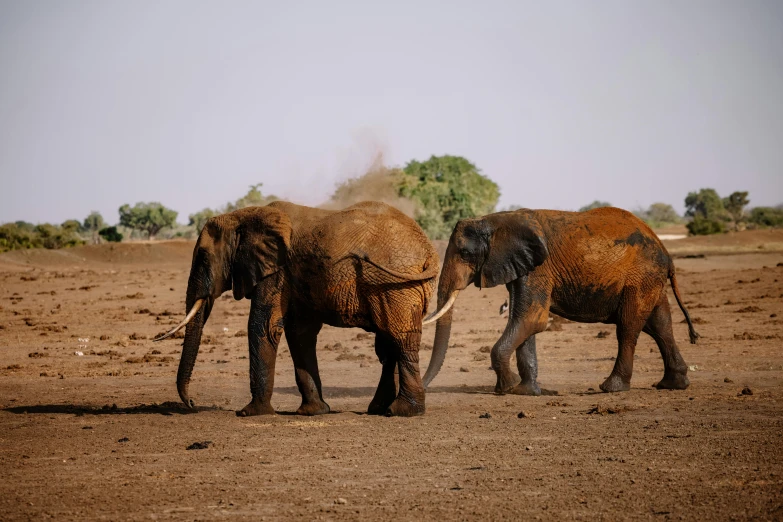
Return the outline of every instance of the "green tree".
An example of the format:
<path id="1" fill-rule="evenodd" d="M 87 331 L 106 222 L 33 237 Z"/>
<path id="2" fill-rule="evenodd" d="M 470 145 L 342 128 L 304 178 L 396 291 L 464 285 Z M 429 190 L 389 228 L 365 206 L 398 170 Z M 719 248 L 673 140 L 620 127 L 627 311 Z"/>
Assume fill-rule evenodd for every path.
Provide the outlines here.
<path id="1" fill-rule="evenodd" d="M 256 183 L 258 184 L 251 185 L 247 194 L 237 200 L 233 203 L 228 203 L 225 208 L 224 212 L 230 212 L 239 209 L 252 206 L 263 206 L 279 199 L 276 195 L 263 195 L 260 189 L 264 183 Z"/>
<path id="2" fill-rule="evenodd" d="M 579 209 L 579 212 L 582 212 L 592 210 L 598 208 L 611 207 L 612 205 L 611 203 L 603 201 L 596 200 L 588 205 L 584 206 Z"/>
<path id="3" fill-rule="evenodd" d="M 91 241 L 94 244 L 98 244 L 100 235 L 99 231 L 107 226 L 101 214 L 96 211 L 92 211 L 84 220 L 82 227 L 83 231 L 90 235 Z"/>
<path id="4" fill-rule="evenodd" d="M 123 205 L 119 208 L 120 220 L 120 224 L 131 229 L 146 232 L 149 239 L 154 239 L 158 232 L 164 228 L 172 226 L 175 222 L 178 213 L 172 209 L 168 209 L 158 202 L 152 202 L 148 203 L 138 203 L 133 207 L 127 204 Z"/>
<path id="5" fill-rule="evenodd" d="M 686 225 L 689 231 L 693 235 L 704 235 L 724 232 L 726 228 L 725 224 L 730 218 L 723 205 L 723 201 L 714 189 L 710 188 L 704 188 L 696 192 L 691 192 L 686 196 L 685 201 L 686 210 L 685 215 L 694 218 L 691 222 Z"/>
<path id="6" fill-rule="evenodd" d="M 734 224 L 734 229 L 739 230 L 740 223 L 744 220 L 745 208 L 749 203 L 748 192 L 736 191 L 729 196 L 723 199 L 722 202 L 725 209 L 731 217 Z"/>
<path id="7" fill-rule="evenodd" d="M 399 195 L 415 202 L 417 206 L 415 219 L 427 234 L 433 239 L 447 239 L 458 220 L 482 215 L 493 212 L 500 194 L 498 185 L 480 172 L 473 164 L 463 157 L 447 156 L 433 156 L 425 162 L 413 161 L 409 162 L 402 171 L 394 171 L 394 175 L 400 175 L 397 182 Z"/>
<path id="8" fill-rule="evenodd" d="M 106 227 L 101 229 L 98 233 L 103 239 L 109 242 L 121 242 L 123 238 L 123 234 L 118 231 L 116 226 L 112 226 L 110 227 Z"/>
<path id="9" fill-rule="evenodd" d="M 193 214 L 189 215 L 189 226 L 194 226 L 198 234 L 203 228 L 208 220 L 213 217 L 217 215 L 217 213 L 211 209 L 206 208 L 202 210 Z"/>

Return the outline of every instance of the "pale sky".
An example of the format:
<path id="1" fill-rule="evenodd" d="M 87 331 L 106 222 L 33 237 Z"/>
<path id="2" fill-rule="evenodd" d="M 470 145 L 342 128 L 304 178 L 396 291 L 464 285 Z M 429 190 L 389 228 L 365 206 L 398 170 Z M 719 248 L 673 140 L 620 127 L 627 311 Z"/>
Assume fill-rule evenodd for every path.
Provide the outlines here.
<path id="1" fill-rule="evenodd" d="M 107 221 L 116 224 L 119 205 L 154 200 L 177 210 L 183 224 L 189 213 L 239 198 L 251 183 L 263 182 L 265 191 L 299 203 L 316 205 L 327 199 L 337 181 L 360 173 L 379 151 L 391 166 L 443 154 L 464 155 L 502 188 L 499 208 L 512 204 L 535 208 L 575 209 L 598 198 L 631 210 L 661 200 L 682 211 L 686 192 L 712 186 L 722 195 L 748 189 L 752 206 L 783 203 L 783 1 L 553 1 L 273 2 L 0 0 L 0 221 L 60 222 L 99 210 Z"/>

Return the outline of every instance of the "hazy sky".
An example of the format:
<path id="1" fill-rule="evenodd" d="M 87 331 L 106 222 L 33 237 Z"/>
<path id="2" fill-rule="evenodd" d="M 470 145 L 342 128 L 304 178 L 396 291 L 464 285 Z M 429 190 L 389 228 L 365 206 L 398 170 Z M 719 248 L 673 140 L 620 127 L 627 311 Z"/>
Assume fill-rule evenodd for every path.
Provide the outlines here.
<path id="1" fill-rule="evenodd" d="M 500 208 L 514 203 L 533 208 L 574 209 L 598 198 L 629 209 L 663 200 L 681 211 L 687 191 L 714 186 L 723 196 L 734 190 L 749 190 L 752 206 L 783 203 L 783 1 L 734 1 L 482 1 L 349 2 L 39 1 L 0 1 L 0 222 L 22 219 L 33 222 L 83 219 L 93 208 L 114 224 L 120 204 L 156 200 L 179 211 L 179 222 L 198 209 L 219 206 L 244 194 L 251 183 L 264 182 L 264 191 L 304 204 L 321 204 L 339 180 L 359 174 L 379 151 L 392 166 L 443 154 L 464 155 L 501 186 Z"/>

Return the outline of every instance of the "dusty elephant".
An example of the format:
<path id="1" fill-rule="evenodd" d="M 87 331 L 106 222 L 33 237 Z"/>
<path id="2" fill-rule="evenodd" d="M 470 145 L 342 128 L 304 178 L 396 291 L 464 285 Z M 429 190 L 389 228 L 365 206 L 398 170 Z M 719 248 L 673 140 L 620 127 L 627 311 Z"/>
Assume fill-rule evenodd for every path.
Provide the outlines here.
<path id="1" fill-rule="evenodd" d="M 690 342 L 695 343 L 698 336 L 680 297 L 672 259 L 653 231 L 633 214 L 617 208 L 601 208 L 585 212 L 520 209 L 516 211 L 491 214 L 479 219 L 465 219 L 457 223 L 448 244 L 438 287 L 438 310 L 425 320 L 424 324 L 438 320 L 432 358 L 424 378 L 425 388 L 437 374 L 445 358 L 452 321 L 452 306 L 459 292 L 472 283 L 481 288 L 505 284 L 509 292 L 509 318 L 504 332 L 491 350 L 492 366 L 497 376 L 495 392 L 540 395 L 535 336 L 546 328 L 549 311 L 573 321 L 615 324 L 619 348 L 613 371 L 600 387 L 609 393 L 630 389 L 634 352 L 639 334 L 643 331 L 651 336 L 658 345 L 665 367 L 664 378 L 655 386 L 668 389 L 688 388 L 687 368 L 674 340 L 666 286 L 667 278 L 671 283 L 674 295 L 688 323 Z M 519 377 L 509 367 L 510 355 L 516 349 Z"/>
<path id="2" fill-rule="evenodd" d="M 242 209 L 210 219 L 204 227 L 195 246 L 186 297 L 187 317 L 161 340 L 187 325 L 177 378 L 177 388 L 183 403 L 192 407 L 188 386 L 199 349 L 202 331 L 214 303 L 222 293 L 232 288 L 234 299 L 251 299 L 248 327 L 251 402 L 236 414 L 243 416 L 274 413 L 270 400 L 272 395 L 276 352 L 281 335 L 285 333 L 295 368 L 295 378 L 303 400 L 296 413 L 307 415 L 324 414 L 331 410 L 323 399 L 316 354 L 317 336 L 324 323 L 339 327 L 358 327 L 375 334 L 375 350 L 382 364 L 381 378 L 368 413 L 409 416 L 425 412 L 425 396 L 419 370 L 419 348 L 423 316 L 432 296 L 439 267 L 438 255 L 416 222 L 388 205 L 375 202 L 360 203 L 339 211 L 316 209 L 278 201 L 267 206 Z"/>

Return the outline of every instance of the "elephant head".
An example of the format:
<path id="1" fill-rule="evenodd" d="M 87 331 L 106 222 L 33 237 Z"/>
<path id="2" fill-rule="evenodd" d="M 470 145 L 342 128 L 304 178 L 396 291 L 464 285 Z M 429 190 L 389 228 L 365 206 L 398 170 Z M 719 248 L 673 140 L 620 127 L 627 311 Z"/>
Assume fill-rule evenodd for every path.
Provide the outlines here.
<path id="1" fill-rule="evenodd" d="M 507 283 L 526 275 L 544 262 L 549 255 L 540 224 L 521 212 L 501 212 L 478 219 L 465 219 L 458 222 L 453 231 L 447 248 L 438 286 L 438 310 L 425 319 L 423 325 L 437 320 L 437 325 L 432 357 L 423 380 L 425 388 L 437 374 L 444 361 L 450 335 L 452 316 L 452 306 L 459 292 L 471 284 L 483 289 Z"/>
<path id="2" fill-rule="evenodd" d="M 277 272 L 283 268 L 290 247 L 291 223 L 287 215 L 274 207 L 250 207 L 212 218 L 206 223 L 199 236 L 194 250 L 186 295 L 186 308 L 188 312 L 184 320 L 169 332 L 154 341 L 159 341 L 169 337 L 186 325 L 186 332 L 177 377 L 177 388 L 181 399 L 189 408 L 194 406 L 188 395 L 188 386 L 198 353 L 203 329 L 216 299 L 224 292 L 232 288 L 235 300 L 252 297 L 253 289 L 259 281 Z"/>

